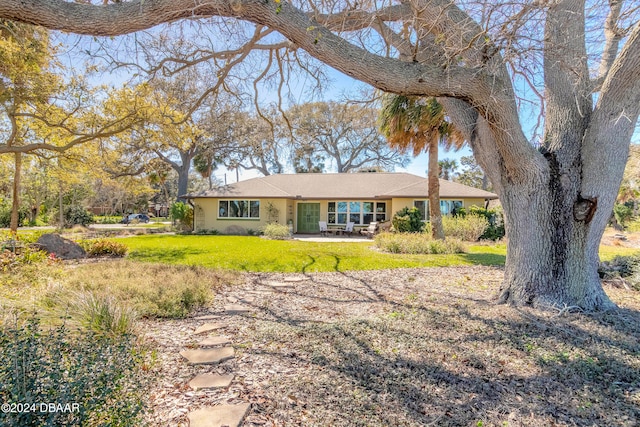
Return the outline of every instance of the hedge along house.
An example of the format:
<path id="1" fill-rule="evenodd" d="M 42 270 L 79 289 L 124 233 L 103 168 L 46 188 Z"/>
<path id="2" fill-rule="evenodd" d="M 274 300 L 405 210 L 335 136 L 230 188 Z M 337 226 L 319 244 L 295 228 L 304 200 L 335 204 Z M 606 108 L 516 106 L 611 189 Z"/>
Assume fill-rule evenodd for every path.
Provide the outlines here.
<path id="1" fill-rule="evenodd" d="M 224 234 L 245 234 L 251 230 L 258 231 L 267 223 L 274 222 L 291 225 L 295 233 L 319 233 L 319 221 L 326 221 L 329 227 L 344 227 L 347 222 L 355 222 L 355 230 L 367 227 L 371 221 L 390 221 L 395 212 L 405 207 L 417 207 L 422 212 L 424 221 L 429 221 L 428 182 L 426 178 L 406 173 L 345 173 L 323 174 L 280 174 L 251 179 L 209 190 L 187 195 L 194 208 L 194 231 L 214 229 Z M 454 209 L 474 205 L 482 207 L 490 200 L 497 199 L 496 194 L 448 181 L 440 180 L 440 194 L 442 215 L 450 214 Z"/>

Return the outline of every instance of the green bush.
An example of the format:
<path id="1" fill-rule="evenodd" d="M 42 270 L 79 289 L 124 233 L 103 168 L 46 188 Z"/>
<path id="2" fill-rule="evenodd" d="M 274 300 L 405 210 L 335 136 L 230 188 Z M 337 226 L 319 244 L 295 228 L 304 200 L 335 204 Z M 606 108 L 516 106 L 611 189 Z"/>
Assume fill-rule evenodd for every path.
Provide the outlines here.
<path id="1" fill-rule="evenodd" d="M 424 228 L 424 224 L 422 220 L 422 215 L 419 209 L 415 208 L 416 207 L 411 208 L 406 207 L 395 213 L 392 219 L 392 224 L 395 231 L 402 233 L 414 233 L 421 232 Z"/>
<path id="2" fill-rule="evenodd" d="M 10 225 L 12 205 L 6 201 L 0 201 L 0 227 L 4 228 L 8 228 Z M 18 211 L 18 224 L 22 225 L 28 216 L 28 210 L 24 208 L 20 208 Z"/>
<path id="3" fill-rule="evenodd" d="M 17 267 L 29 264 L 35 265 L 48 260 L 49 258 L 46 252 L 27 246 L 26 247 L 22 247 L 14 251 L 6 248 L 0 248 L 0 272 L 7 272 L 11 271 Z"/>
<path id="4" fill-rule="evenodd" d="M 172 204 L 170 208 L 170 215 L 173 221 L 178 222 L 180 227 L 182 231 L 191 230 L 193 227 L 193 209 L 189 205 L 182 202 L 177 202 Z"/>
<path id="5" fill-rule="evenodd" d="M 80 244 L 87 253 L 88 256 L 93 257 L 107 256 L 114 257 L 124 257 L 128 251 L 128 249 L 126 245 L 122 243 L 106 239 L 99 239 L 97 240 L 85 240 L 80 242 Z"/>
<path id="6" fill-rule="evenodd" d="M 634 289 L 640 291 L 640 254 L 634 254 L 636 255 L 620 256 L 616 256 L 608 262 L 606 261 L 600 263 L 598 271 L 601 278 L 605 280 L 621 279 Z"/>
<path id="7" fill-rule="evenodd" d="M 120 224 L 123 218 L 122 216 L 115 216 L 97 215 L 93 217 L 93 219 L 94 223 L 99 224 Z"/>
<path id="8" fill-rule="evenodd" d="M 480 239 L 489 225 L 489 221 L 485 217 L 474 214 L 468 214 L 464 216 L 442 216 L 442 222 L 445 236 L 455 238 L 466 241 L 474 242 Z"/>
<path id="9" fill-rule="evenodd" d="M 51 220 L 59 226 L 63 228 L 70 228 L 76 225 L 86 226 L 93 223 L 93 215 L 89 212 L 83 207 L 79 205 L 72 205 L 64 208 L 63 213 L 64 224 L 59 224 L 60 219 L 59 210 L 53 214 Z"/>
<path id="10" fill-rule="evenodd" d="M 431 236 L 425 233 L 395 233 L 383 232 L 375 236 L 375 243 L 377 247 L 386 252 L 408 254 L 444 254 L 461 253 L 465 252 L 464 246 L 460 240 L 454 239 L 437 240 L 431 238 Z"/>
<path id="11" fill-rule="evenodd" d="M 631 207 L 626 204 L 622 204 L 616 203 L 613 210 L 614 214 L 616 220 L 620 226 L 625 227 L 627 223 L 632 219 L 633 215 L 633 211 L 632 207 Z"/>
<path id="12" fill-rule="evenodd" d="M 270 223 L 265 226 L 262 231 L 264 236 L 269 239 L 281 240 L 290 239 L 291 235 L 288 226 L 286 225 L 275 223 Z"/>
<path id="13" fill-rule="evenodd" d="M 499 240 L 505 236 L 504 219 L 502 208 L 488 209 L 482 208 L 474 205 L 467 208 L 458 209 L 457 216 L 464 217 L 467 215 L 473 215 L 485 217 L 488 222 L 488 226 L 480 237 L 481 240 Z"/>
<path id="14" fill-rule="evenodd" d="M 201 229 L 197 231 L 192 234 L 203 235 L 218 235 L 219 233 L 220 232 L 216 229 Z"/>
<path id="15" fill-rule="evenodd" d="M 143 398 L 148 375 L 143 373 L 145 356 L 133 335 L 108 336 L 82 331 L 71 333 L 64 325 L 48 330 L 41 328 L 38 317 L 34 316 L 25 321 L 12 321 L 0 326 L 0 400 L 2 404 L 43 403 L 70 404 L 69 411 L 49 411 L 36 407 L 34 411 L 0 412 L 0 425 L 7 427 L 51 426 L 129 426 L 142 424 Z"/>

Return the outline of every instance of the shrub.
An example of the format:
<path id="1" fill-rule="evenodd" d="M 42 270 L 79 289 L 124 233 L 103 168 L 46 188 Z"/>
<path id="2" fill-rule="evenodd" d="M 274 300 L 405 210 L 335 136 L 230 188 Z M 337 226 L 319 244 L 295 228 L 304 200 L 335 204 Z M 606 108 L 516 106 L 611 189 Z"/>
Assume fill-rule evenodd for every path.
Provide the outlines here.
<path id="1" fill-rule="evenodd" d="M 201 229 L 195 232 L 194 233 L 194 234 L 201 235 L 218 235 L 219 233 L 220 232 L 216 229 Z"/>
<path id="2" fill-rule="evenodd" d="M 613 210 L 614 214 L 616 220 L 620 226 L 625 227 L 627 223 L 632 219 L 633 215 L 633 209 L 629 205 L 616 203 Z"/>
<path id="3" fill-rule="evenodd" d="M 34 412 L 0 412 L 0 425 L 9 427 L 36 426 L 63 426 L 98 425 L 121 426 L 139 425 L 142 421 L 143 398 L 148 376 L 143 374 L 145 356 L 142 348 L 138 347 L 135 337 L 129 335 L 107 336 L 84 331 L 71 333 L 64 325 L 48 330 L 41 328 L 39 319 L 35 316 L 25 321 L 13 321 L 0 326 L 0 393 L 2 403 L 45 403 L 78 404 L 73 411 L 41 411 L 38 406 Z"/>
<path id="4" fill-rule="evenodd" d="M 275 223 L 271 223 L 266 225 L 263 229 L 263 235 L 269 239 L 282 240 L 291 238 L 291 233 L 290 235 L 289 227 L 286 225 Z"/>
<path id="5" fill-rule="evenodd" d="M 93 219 L 94 223 L 99 224 L 120 224 L 123 218 L 122 216 L 117 216 L 97 215 L 93 217 Z"/>
<path id="6" fill-rule="evenodd" d="M 184 231 L 192 229 L 193 223 L 193 209 L 189 205 L 182 202 L 177 202 L 172 204 L 170 210 L 170 215 L 172 219 L 180 224 L 180 228 Z"/>
<path id="7" fill-rule="evenodd" d="M 80 242 L 81 246 L 86 250 L 88 256 L 93 257 L 107 256 L 114 257 L 124 257 L 128 251 L 127 246 L 122 243 L 106 239 L 99 239 L 97 240 L 87 240 Z"/>
<path id="8" fill-rule="evenodd" d="M 424 224 L 422 220 L 422 215 L 419 209 L 415 208 L 416 207 L 410 208 L 406 207 L 395 213 L 395 214 L 392 220 L 393 227 L 396 232 L 405 233 L 416 233 L 422 231 L 424 228 Z"/>
<path id="9" fill-rule="evenodd" d="M 482 236 L 489 225 L 488 220 L 483 216 L 472 214 L 468 214 L 464 216 L 442 216 L 442 222 L 445 236 L 473 242 L 477 241 Z"/>
<path id="10" fill-rule="evenodd" d="M 0 248 L 0 271 L 5 272 L 11 271 L 17 267 L 28 264 L 38 264 L 49 260 L 49 257 L 46 252 L 27 246 L 14 251 L 4 248 Z"/>
<path id="11" fill-rule="evenodd" d="M 640 291 L 640 254 L 634 254 L 636 255 L 622 256 L 616 256 L 610 261 L 601 262 L 599 266 L 598 272 L 601 278 L 605 280 L 620 279 L 625 283 L 635 290 Z"/>
<path id="12" fill-rule="evenodd" d="M 93 215 L 89 212 L 83 207 L 79 205 L 72 205 L 64 208 L 63 213 L 64 224 L 59 224 L 60 219 L 59 210 L 53 214 L 52 221 L 62 228 L 70 228 L 75 225 L 87 226 L 93 222 Z"/>
<path id="13" fill-rule="evenodd" d="M 383 232 L 375 236 L 375 243 L 377 247 L 386 252 L 408 254 L 440 254 L 463 253 L 465 249 L 461 241 L 454 239 L 436 240 L 431 238 L 431 236 L 425 233 L 393 233 Z"/>
<path id="14" fill-rule="evenodd" d="M 505 236 L 504 219 L 503 213 L 501 207 L 493 209 L 486 209 L 474 205 L 467 208 L 458 209 L 457 216 L 464 217 L 467 215 L 475 215 L 485 217 L 488 222 L 488 226 L 480 237 L 480 239 L 491 240 L 499 240 Z"/>
<path id="15" fill-rule="evenodd" d="M 10 225 L 12 205 L 6 201 L 0 201 L 0 228 L 8 228 Z M 28 210 L 25 208 L 20 208 L 18 211 L 18 224 L 22 225 L 28 216 Z"/>

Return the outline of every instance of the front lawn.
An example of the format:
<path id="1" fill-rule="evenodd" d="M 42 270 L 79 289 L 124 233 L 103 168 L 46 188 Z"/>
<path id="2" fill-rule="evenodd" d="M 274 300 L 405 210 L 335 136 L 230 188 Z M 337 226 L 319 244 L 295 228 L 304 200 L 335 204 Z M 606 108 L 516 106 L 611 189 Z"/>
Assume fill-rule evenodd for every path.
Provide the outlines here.
<path id="1" fill-rule="evenodd" d="M 504 265 L 506 254 L 505 244 L 487 245 L 470 245 L 466 254 L 429 255 L 408 255 L 383 253 L 374 248 L 373 242 L 322 242 L 266 240 L 258 237 L 242 236 L 145 235 L 126 238 L 122 240 L 129 248 L 129 258 L 134 260 L 175 264 L 196 265 L 205 267 L 254 272 L 319 272 L 386 269 L 393 268 L 438 267 L 460 265 Z M 635 251 L 627 248 L 614 248 L 608 247 L 602 258 L 609 259 L 616 255 L 626 255 Z"/>

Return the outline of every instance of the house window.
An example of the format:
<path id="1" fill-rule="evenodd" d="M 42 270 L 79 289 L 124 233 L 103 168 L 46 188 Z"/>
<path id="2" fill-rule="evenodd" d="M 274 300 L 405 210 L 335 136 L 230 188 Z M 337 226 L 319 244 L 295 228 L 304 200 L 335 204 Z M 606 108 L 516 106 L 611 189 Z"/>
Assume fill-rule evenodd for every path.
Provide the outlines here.
<path id="1" fill-rule="evenodd" d="M 452 215 L 456 213 L 463 207 L 463 202 L 460 200 L 440 200 L 441 215 Z"/>
<path id="2" fill-rule="evenodd" d="M 348 222 L 352 222 L 357 225 L 367 225 L 373 221 L 385 221 L 386 217 L 386 202 L 372 202 L 348 201 L 346 202 L 328 202 L 328 209 L 327 222 L 330 224 L 345 224 Z"/>
<path id="3" fill-rule="evenodd" d="M 377 202 L 376 205 L 376 221 L 381 222 L 382 222 L 386 221 L 386 202 Z"/>
<path id="4" fill-rule="evenodd" d="M 218 218 L 239 218 L 258 219 L 260 210 L 260 200 L 219 200 L 219 211 Z"/>
<path id="5" fill-rule="evenodd" d="M 418 200 L 414 201 L 414 207 L 418 209 L 420 211 L 421 215 L 421 219 L 424 221 L 429 221 L 429 206 L 428 201 L 424 200 Z"/>
<path id="6" fill-rule="evenodd" d="M 451 215 L 463 207 L 463 200 L 440 200 L 441 215 Z M 421 216 L 423 221 L 429 221 L 430 216 L 428 200 L 414 200 L 414 206 L 421 212 Z"/>

